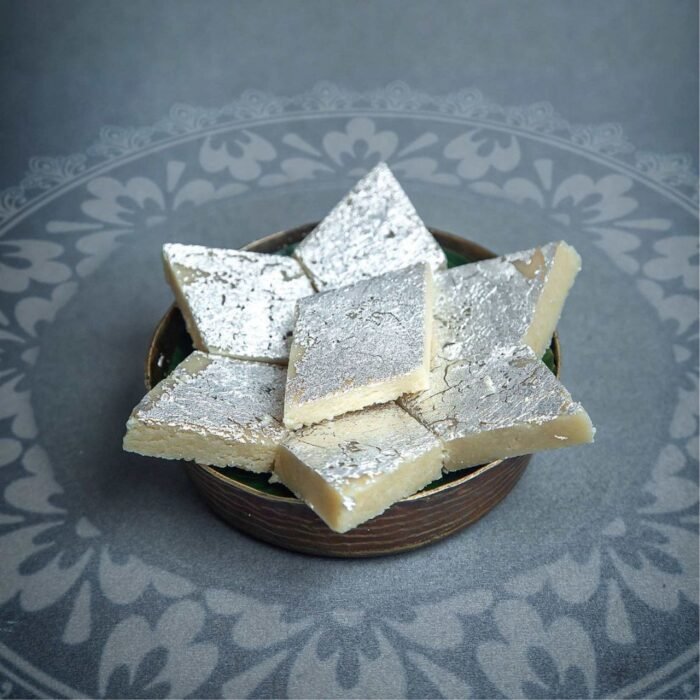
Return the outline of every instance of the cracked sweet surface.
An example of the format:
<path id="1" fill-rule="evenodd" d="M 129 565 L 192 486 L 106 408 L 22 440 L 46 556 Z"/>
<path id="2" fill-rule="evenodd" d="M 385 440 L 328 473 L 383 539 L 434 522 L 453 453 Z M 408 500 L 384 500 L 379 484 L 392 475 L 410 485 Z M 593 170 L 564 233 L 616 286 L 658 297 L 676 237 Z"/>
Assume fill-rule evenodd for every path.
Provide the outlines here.
<path id="1" fill-rule="evenodd" d="M 588 416 L 579 403 L 574 402 L 565 388 L 530 348 L 523 346 L 517 348 L 497 347 L 479 359 L 452 359 L 432 367 L 429 390 L 400 398 L 400 405 L 438 436 L 446 445 L 448 452 L 447 469 L 452 470 L 477 465 L 491 460 L 592 441 L 593 429 Z"/>
<path id="2" fill-rule="evenodd" d="M 434 309 L 434 318 L 437 346 L 436 363 L 450 359 L 487 356 L 494 347 L 529 345 L 539 357 L 549 344 L 567 295 L 580 268 L 580 258 L 574 249 L 563 241 L 528 250 L 461 266 L 435 275 L 436 299 Z"/>
<path id="3" fill-rule="evenodd" d="M 580 268 L 580 258 L 573 248 L 562 242 L 458 267 L 436 275 L 434 314 L 436 351 L 433 359 L 429 388 L 422 392 L 398 398 L 399 404 L 442 439 L 447 449 L 446 469 L 453 470 L 479 465 L 493 460 L 592 441 L 594 430 L 584 409 L 572 400 L 565 388 L 539 359 L 550 341 L 567 295 Z"/>
<path id="4" fill-rule="evenodd" d="M 428 265 L 421 264 L 359 282 L 350 286 L 305 298 L 299 302 L 287 378 L 284 418 L 285 426 L 293 428 L 314 423 L 373 404 L 393 400 L 403 393 L 427 388 L 432 334 L 432 277 Z"/>
<path id="5" fill-rule="evenodd" d="M 296 301 L 314 292 L 310 281 L 297 261 L 288 257 L 193 245 L 167 244 L 163 248 L 163 254 L 166 276 L 173 289 L 195 347 L 201 350 L 237 358 L 277 362 L 287 361 Z"/>
<path id="6" fill-rule="evenodd" d="M 344 532 L 382 512 L 397 500 L 414 493 L 440 476 L 442 463 L 442 446 L 435 436 L 394 403 L 388 403 L 305 428 L 288 436 L 282 445 L 275 462 L 275 472 L 281 481 L 307 503 L 335 531 Z"/>
<path id="7" fill-rule="evenodd" d="M 124 444 L 126 450 L 157 457 L 191 460 L 220 467 L 237 466 L 254 471 L 270 471 L 275 451 L 286 433 L 282 423 L 285 368 L 271 364 L 238 360 L 194 351 L 173 372 L 146 395 L 133 411 L 128 421 Z"/>
<path id="8" fill-rule="evenodd" d="M 318 290 L 323 291 L 344 286 L 419 262 L 425 262 L 435 271 L 446 268 L 445 254 L 422 222 L 411 202 L 386 164 L 380 163 L 353 188 L 316 228 L 297 247 L 294 254 L 308 272 Z"/>

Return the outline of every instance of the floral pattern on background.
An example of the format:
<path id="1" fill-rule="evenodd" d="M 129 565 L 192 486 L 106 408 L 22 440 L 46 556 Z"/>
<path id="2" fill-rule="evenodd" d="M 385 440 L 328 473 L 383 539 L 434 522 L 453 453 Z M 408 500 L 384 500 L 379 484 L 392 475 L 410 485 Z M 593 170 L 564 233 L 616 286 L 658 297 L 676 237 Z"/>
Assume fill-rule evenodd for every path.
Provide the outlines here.
<path id="1" fill-rule="evenodd" d="M 328 697 L 403 696 L 415 677 L 436 696 L 592 697 L 616 689 L 600 688 L 598 639 L 592 637 L 590 613 L 611 644 L 629 648 L 644 637 L 630 609 L 640 605 L 659 617 L 697 603 L 697 502 L 698 412 L 697 408 L 698 250 L 693 205 L 697 180 L 685 158 L 638 154 L 617 127 L 568 126 L 548 105 L 501 109 L 473 90 L 437 99 L 413 92 L 401 84 L 361 97 L 325 84 L 303 96 L 286 100 L 252 92 L 220 111 L 179 106 L 161 123 L 144 130 L 108 128 L 84 156 L 34 160 L 20 186 L 0 193 L 0 287 L 7 301 L 0 313 L 0 417 L 9 427 L 0 445 L 4 492 L 0 507 L 0 606 L 12 604 L 32 616 L 67 605 L 55 642 L 71 648 L 95 640 L 102 649 L 92 685 L 83 694 L 192 696 L 214 677 L 220 694 L 247 696 L 270 687 L 294 697 L 304 697 L 310 672 Z M 634 509 L 613 517 L 582 561 L 565 552 L 507 579 L 495 590 L 468 590 L 441 600 L 382 609 L 343 609 L 297 616 L 284 605 L 265 603 L 233 589 L 200 590 L 190 581 L 132 555 L 111 551 L 109 538 L 74 508 L 57 478 L 34 421 L 29 377 L 41 345 L 41 323 L 50 323 L 78 289 L 80 279 L 95 272 L 119 246 L 190 207 L 305 181 L 358 178 L 383 159 L 404 179 L 508 201 L 588 236 L 631 281 L 659 318 L 672 329 L 673 362 L 683 371 L 666 443 L 650 460 L 650 470 Z M 41 222 L 42 196 L 70 201 L 72 216 L 48 217 L 37 240 L 12 237 L 24 219 Z M 294 127 L 294 110 L 332 115 L 331 123 L 309 135 Z M 414 134 L 403 136 L 381 110 L 422 114 Z M 265 119 L 285 115 L 290 125 L 278 139 L 265 132 Z M 439 134 L 429 115 L 455 117 L 454 135 Z M 578 160 L 557 158 L 563 134 L 578 148 Z M 490 636 L 468 637 L 469 619 L 487 620 Z M 208 624 L 227 627 L 226 643 L 217 644 L 205 634 Z M 167 156 L 146 169 L 147 148 L 160 143 Z M 529 145 L 528 133 L 551 136 L 539 153 Z M 644 194 L 652 187 L 653 197 L 675 205 L 657 213 Z M 106 631 L 95 623 L 103 610 L 119 621 Z M 158 614 L 144 617 L 139 606 L 147 598 Z M 144 153 L 125 172 L 119 158 Z M 464 659 L 479 669 L 477 676 L 465 676 Z M 438 640 L 424 632 L 437 626 L 443 631 Z M 339 116 L 346 109 L 364 114 Z M 207 133 L 229 121 L 229 128 Z"/>

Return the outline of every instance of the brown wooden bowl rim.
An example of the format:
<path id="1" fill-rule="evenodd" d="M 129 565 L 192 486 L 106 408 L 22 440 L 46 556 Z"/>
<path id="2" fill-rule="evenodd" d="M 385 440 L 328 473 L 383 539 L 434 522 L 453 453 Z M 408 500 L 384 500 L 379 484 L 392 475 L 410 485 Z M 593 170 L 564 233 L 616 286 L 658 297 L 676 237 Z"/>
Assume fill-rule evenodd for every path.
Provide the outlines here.
<path id="1" fill-rule="evenodd" d="M 242 490 L 265 500 L 307 507 L 304 502 L 293 496 L 280 496 L 263 492 L 226 476 L 213 467 L 194 462 L 192 466 L 206 471 L 209 475 L 230 487 Z M 400 503 L 421 500 L 437 494 L 449 489 L 456 488 L 502 464 L 506 460 L 500 459 L 472 469 L 462 477 L 428 490 L 423 490 L 396 502 Z M 268 235 L 250 242 L 241 249 L 248 250 L 277 243 L 281 239 L 290 239 L 314 229 L 319 222 L 312 222 Z M 156 341 L 170 321 L 170 317 L 178 305 L 173 303 L 158 322 L 151 338 L 145 364 L 145 381 L 147 389 L 151 390 L 151 369 L 156 351 Z M 466 242 L 486 258 L 497 256 L 492 251 L 466 238 L 428 226 L 429 231 L 437 238 L 440 243 L 445 242 L 452 251 L 459 252 L 454 248 L 450 248 L 449 242 L 458 246 Z M 560 379 L 561 365 L 561 350 L 558 333 L 554 330 L 551 345 L 555 359 L 556 377 Z"/>

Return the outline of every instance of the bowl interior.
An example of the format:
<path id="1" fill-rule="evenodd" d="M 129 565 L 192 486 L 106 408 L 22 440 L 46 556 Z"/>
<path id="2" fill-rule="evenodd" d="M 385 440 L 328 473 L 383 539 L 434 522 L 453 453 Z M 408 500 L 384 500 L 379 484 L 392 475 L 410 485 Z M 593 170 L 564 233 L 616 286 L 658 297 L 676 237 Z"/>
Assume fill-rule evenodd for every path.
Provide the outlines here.
<path id="1" fill-rule="evenodd" d="M 178 366 L 194 349 L 183 318 L 175 306 L 162 320 L 155 332 L 146 367 L 147 388 L 152 388 Z M 268 474 L 257 474 L 234 467 L 223 468 L 209 467 L 219 473 L 222 477 L 264 494 L 297 500 L 293 494 L 280 483 L 270 483 Z M 254 243 L 254 251 L 273 253 L 283 255 L 291 255 L 297 244 L 315 225 L 309 225 L 287 232 L 284 236 L 274 235 Z M 450 245 L 451 240 L 458 241 L 464 246 L 465 240 L 432 230 L 445 253 L 450 268 L 494 256 L 490 252 L 476 245 L 470 246 L 470 254 L 453 249 Z M 418 493 L 424 493 L 460 480 L 483 467 L 479 467 L 446 474 L 428 485 Z M 542 358 L 545 363 L 556 375 L 559 358 L 556 335 L 549 347 Z"/>

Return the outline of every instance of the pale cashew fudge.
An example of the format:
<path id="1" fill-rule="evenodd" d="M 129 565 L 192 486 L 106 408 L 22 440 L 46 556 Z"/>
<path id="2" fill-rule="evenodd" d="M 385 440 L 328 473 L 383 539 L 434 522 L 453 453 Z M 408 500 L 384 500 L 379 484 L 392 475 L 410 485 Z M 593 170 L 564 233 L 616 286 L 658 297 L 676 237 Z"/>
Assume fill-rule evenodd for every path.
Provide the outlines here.
<path id="1" fill-rule="evenodd" d="M 580 404 L 574 403 L 565 388 L 539 359 L 549 343 L 569 291 L 580 268 L 580 258 L 574 249 L 563 241 L 529 250 L 458 267 L 436 275 L 434 315 L 436 346 L 428 390 L 399 398 L 398 403 L 443 440 L 447 450 L 446 470 L 454 470 L 474 466 L 492 460 L 593 441 L 594 431 L 590 419 Z"/>
<path id="2" fill-rule="evenodd" d="M 173 290 L 194 345 L 199 350 L 238 358 L 274 362 L 286 362 L 288 354 L 296 301 L 314 292 L 310 281 L 296 260 L 282 256 L 192 245 L 167 244 L 162 248 L 166 277 Z"/>
<path id="3" fill-rule="evenodd" d="M 281 482 L 303 500 L 336 532 L 343 533 L 380 514 L 395 502 L 414 493 L 441 476 L 442 446 L 437 438 L 395 404 L 390 403 L 348 414 L 334 420 L 318 424 L 289 435 L 280 448 L 275 463 L 275 473 Z"/>
<path id="4" fill-rule="evenodd" d="M 436 363 L 440 358 L 481 357 L 497 345 L 512 346 L 528 345 L 540 358 L 549 345 L 568 293 L 581 267 L 581 260 L 574 248 L 563 241 L 532 249 L 457 267 L 435 274 L 436 300 L 434 310 L 434 319 L 437 344 Z"/>
<path id="5" fill-rule="evenodd" d="M 411 202 L 386 164 L 380 163 L 355 186 L 328 215 L 296 248 L 294 255 L 308 273 L 319 292 L 344 286 L 419 262 L 425 262 L 435 271 L 446 268 L 446 259 L 442 250 L 421 220 Z"/>
<path id="6" fill-rule="evenodd" d="M 424 263 L 362 281 L 346 287 L 305 298 L 299 301 L 288 369 L 283 422 L 289 429 L 312 424 L 374 404 L 390 401 L 407 392 L 415 392 L 428 388 L 431 354 L 433 290 L 430 267 Z"/>
<path id="7" fill-rule="evenodd" d="M 549 369 L 529 348 L 496 348 L 482 359 L 455 359 L 434 367 L 431 373 L 431 384 L 428 390 L 414 395 L 402 397 L 400 405 L 441 439 L 447 451 L 445 469 L 449 471 L 475 466 L 494 460 L 593 441 L 594 431 L 589 416 L 580 404 L 573 401 L 569 393 Z"/>
<path id="8" fill-rule="evenodd" d="M 124 450 L 155 457 L 190 460 L 203 464 L 221 467 L 234 466 L 255 472 L 271 471 L 275 453 L 286 432 L 282 423 L 285 368 L 273 364 L 238 360 L 195 351 L 141 400 L 129 418 L 123 444 Z"/>

